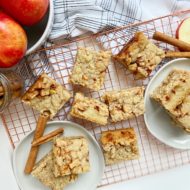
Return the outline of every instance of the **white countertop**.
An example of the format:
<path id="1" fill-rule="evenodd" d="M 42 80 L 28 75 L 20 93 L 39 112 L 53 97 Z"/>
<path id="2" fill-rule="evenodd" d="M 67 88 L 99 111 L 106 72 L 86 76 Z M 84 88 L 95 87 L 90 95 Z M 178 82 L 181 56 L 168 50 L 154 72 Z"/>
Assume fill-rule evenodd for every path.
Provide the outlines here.
<path id="1" fill-rule="evenodd" d="M 132 190 L 158 190 L 162 189 L 163 190 L 168 189 L 177 190 L 182 189 L 186 189 L 189 184 L 190 174 L 190 164 L 182 167 L 177 168 L 162 172 L 149 176 L 141 177 L 137 179 L 132 180 L 116 184 L 99 188 L 99 190 L 113 190 L 117 189 L 122 190 L 126 190 L 126 188 Z M 5 130 L 1 123 L 0 126 L 0 139 L 1 143 L 0 148 L 0 185 L 1 189 L 15 190 L 19 190 L 16 183 L 12 169 L 11 157 L 12 155 L 12 148 Z"/>

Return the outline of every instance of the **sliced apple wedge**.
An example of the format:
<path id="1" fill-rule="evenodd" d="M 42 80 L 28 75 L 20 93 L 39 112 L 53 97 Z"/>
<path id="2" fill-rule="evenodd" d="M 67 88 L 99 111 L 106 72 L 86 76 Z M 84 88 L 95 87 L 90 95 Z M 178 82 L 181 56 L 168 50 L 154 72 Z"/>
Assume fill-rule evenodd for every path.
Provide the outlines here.
<path id="1" fill-rule="evenodd" d="M 190 43 L 190 18 L 186 18 L 188 19 L 183 20 L 178 27 L 176 33 L 176 38 L 178 38 L 178 39 L 188 43 Z"/>

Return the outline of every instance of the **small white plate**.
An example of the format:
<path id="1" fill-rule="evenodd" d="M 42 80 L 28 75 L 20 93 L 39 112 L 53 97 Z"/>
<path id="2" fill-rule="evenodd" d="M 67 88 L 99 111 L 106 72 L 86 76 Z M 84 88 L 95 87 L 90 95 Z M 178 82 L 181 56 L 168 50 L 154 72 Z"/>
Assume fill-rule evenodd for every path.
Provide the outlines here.
<path id="1" fill-rule="evenodd" d="M 169 72 L 175 68 L 190 71 L 190 59 L 187 59 L 183 58 L 181 59 L 176 59 L 169 62 L 162 67 L 155 75 L 151 80 L 148 85 L 146 89 L 145 96 L 145 108 L 146 112 L 144 115 L 145 122 L 148 129 L 152 135 L 162 142 L 174 148 L 181 149 L 190 149 L 190 135 L 189 135 L 180 128 L 176 126 L 175 125 L 166 111 L 153 100 L 151 100 L 150 95 L 156 87 L 160 85 L 163 80 L 169 73 Z"/>
<path id="2" fill-rule="evenodd" d="M 83 174 L 79 175 L 79 177 L 74 183 L 70 184 L 63 189 L 66 190 L 94 190 L 100 182 L 104 171 L 104 165 L 105 167 L 103 155 L 101 149 L 99 145 L 93 136 L 85 129 L 81 126 L 75 123 L 67 121 L 55 121 L 51 122 L 48 122 L 44 135 L 58 128 L 63 127 L 64 129 L 64 136 L 85 136 L 88 141 L 89 146 L 90 162 L 90 167 L 91 165 L 90 172 Z M 50 190 L 42 184 L 35 178 L 30 175 L 24 175 L 24 169 L 33 137 L 33 132 L 32 132 L 24 138 L 18 145 L 15 150 L 13 154 L 13 167 L 15 176 L 18 184 L 21 190 Z M 50 142 L 40 146 L 40 150 L 37 159 L 38 162 L 41 158 L 49 152 L 52 147 L 52 142 Z"/>

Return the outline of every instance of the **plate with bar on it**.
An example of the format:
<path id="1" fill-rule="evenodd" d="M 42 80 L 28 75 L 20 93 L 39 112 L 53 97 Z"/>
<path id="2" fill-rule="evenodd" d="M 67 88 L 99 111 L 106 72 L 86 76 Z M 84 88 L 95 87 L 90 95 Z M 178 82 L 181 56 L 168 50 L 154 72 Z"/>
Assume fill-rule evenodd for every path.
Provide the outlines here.
<path id="1" fill-rule="evenodd" d="M 69 174 L 69 172 L 67 176 L 59 176 L 63 173 L 55 172 L 53 173 L 52 171 L 55 167 L 52 149 L 52 143 L 51 141 L 44 144 L 40 145 L 40 149 L 37 158 L 36 164 L 33 169 L 32 174 L 34 175 L 27 175 L 24 173 L 24 169 L 33 137 L 34 130 L 24 138 L 18 145 L 15 149 L 13 155 L 13 167 L 15 176 L 18 184 L 21 190 L 46 190 L 53 187 L 56 190 L 63 190 L 63 186 L 65 190 L 79 190 L 77 189 L 89 190 L 90 189 L 95 190 L 98 185 L 101 181 L 102 176 L 104 171 L 104 159 L 103 154 L 100 147 L 98 143 L 95 139 L 86 129 L 79 125 L 75 123 L 68 121 L 51 121 L 53 122 L 48 122 L 44 133 L 44 136 L 55 130 L 59 128 L 63 128 L 64 130 L 63 138 L 57 138 L 54 141 L 54 149 L 58 143 L 57 139 L 69 139 L 74 145 L 83 147 L 84 148 L 79 150 L 84 150 L 85 145 L 89 151 L 89 158 L 85 157 L 87 163 L 89 159 L 88 167 L 90 163 L 90 171 L 80 174 Z M 86 164 L 79 173 L 85 171 L 84 168 L 87 167 Z M 40 180 L 48 186 L 48 187 L 41 183 Z M 78 139 L 81 139 L 80 144 Z M 85 155 L 88 155 L 87 151 Z M 56 173 L 57 177 L 54 177 Z M 55 146 L 55 142 L 57 143 Z M 57 166 L 56 171 L 58 167 Z"/>
<path id="2" fill-rule="evenodd" d="M 186 109 L 186 107 L 182 105 L 182 101 L 186 101 L 186 92 L 190 91 L 190 59 L 181 58 L 173 60 L 164 65 L 155 75 L 151 80 L 146 89 L 145 96 L 145 108 L 146 112 L 144 115 L 144 119 L 147 127 L 151 134 L 159 140 L 164 143 L 174 148 L 181 149 L 190 149 L 190 133 L 188 131 L 189 129 L 184 127 L 185 123 L 184 119 L 179 117 L 179 113 L 184 111 L 181 109 Z M 186 111 L 190 119 L 190 105 L 188 110 Z M 179 87 L 181 83 L 184 86 Z M 183 79 L 186 77 L 187 81 Z"/>

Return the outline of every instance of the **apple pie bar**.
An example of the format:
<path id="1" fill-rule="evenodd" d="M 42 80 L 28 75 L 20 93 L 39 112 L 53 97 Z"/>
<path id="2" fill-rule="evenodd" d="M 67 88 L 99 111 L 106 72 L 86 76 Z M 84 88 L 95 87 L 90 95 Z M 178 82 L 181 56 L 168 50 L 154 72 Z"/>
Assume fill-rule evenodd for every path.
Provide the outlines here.
<path id="1" fill-rule="evenodd" d="M 41 113 L 44 114 L 42 113 L 48 112 L 49 115 L 50 113 L 50 118 L 54 118 L 53 117 L 68 100 L 70 99 L 71 95 L 62 85 L 57 83 L 54 79 L 50 78 L 47 74 L 43 73 L 37 80 L 28 90 L 23 96 L 22 98 L 22 102 L 23 102 L 37 110 Z"/>
<path id="2" fill-rule="evenodd" d="M 123 129 L 108 131 L 102 133 L 101 136 L 100 140 L 102 145 L 104 155 L 106 164 L 107 165 L 115 164 L 125 160 L 130 160 L 139 158 L 139 151 L 138 149 L 137 140 L 135 132 L 133 128 L 126 128 L 128 129 Z"/>
<path id="3" fill-rule="evenodd" d="M 108 121 L 109 114 L 108 107 L 107 105 L 103 103 L 98 100 L 92 98 L 86 97 L 82 94 L 80 93 L 76 93 L 72 107 L 70 112 L 71 116 L 86 120 L 102 125 L 106 125 Z"/>
<path id="4" fill-rule="evenodd" d="M 99 90 L 101 87 L 103 85 L 107 67 L 108 67 L 110 61 L 111 53 L 108 51 L 101 51 L 97 52 L 87 48 L 79 48 L 77 54 L 75 64 L 70 77 L 70 81 L 72 84 L 79 85 L 86 87 L 93 90 Z"/>
<path id="5" fill-rule="evenodd" d="M 53 190 L 63 190 L 64 187 L 68 184 L 73 182 L 77 179 L 78 175 L 73 174 L 65 176 L 55 177 L 53 173 L 53 169 L 54 165 L 53 160 L 53 155 L 52 150 L 51 152 L 42 158 L 34 167 L 31 174 L 35 177 L 42 183 L 46 186 L 52 189 Z"/>
<path id="6" fill-rule="evenodd" d="M 78 136 L 80 137 L 66 137 L 56 138 L 54 142 L 53 148 L 54 160 L 54 169 L 53 169 L 55 177 L 68 175 L 73 174 L 79 174 L 87 172 L 90 170 L 89 155 L 88 143 L 86 139 L 83 137 Z"/>
<path id="7" fill-rule="evenodd" d="M 185 70 L 173 69 L 168 75 L 159 86 L 155 89 L 151 95 L 151 99 L 152 98 L 156 101 L 161 104 L 177 124 L 179 124 L 178 126 L 183 128 L 188 132 L 190 132 L 190 80 L 190 72 Z"/>
<path id="8" fill-rule="evenodd" d="M 113 56 L 113 59 L 122 64 L 130 71 L 134 74 L 136 80 L 137 79 L 142 79 L 148 77 L 149 75 L 162 60 L 165 56 L 165 54 L 163 50 L 159 48 L 155 45 L 149 40 L 147 38 L 142 32 L 137 32 L 134 36 L 123 48 L 117 55 Z"/>
<path id="9" fill-rule="evenodd" d="M 116 122 L 129 119 L 140 115 L 144 114 L 145 109 L 144 106 L 144 87 L 131 87 L 133 88 L 124 89 L 119 91 L 113 90 L 115 91 L 111 91 L 105 92 L 103 96 L 101 97 L 104 102 L 108 105 L 111 118 L 113 122 Z"/>

